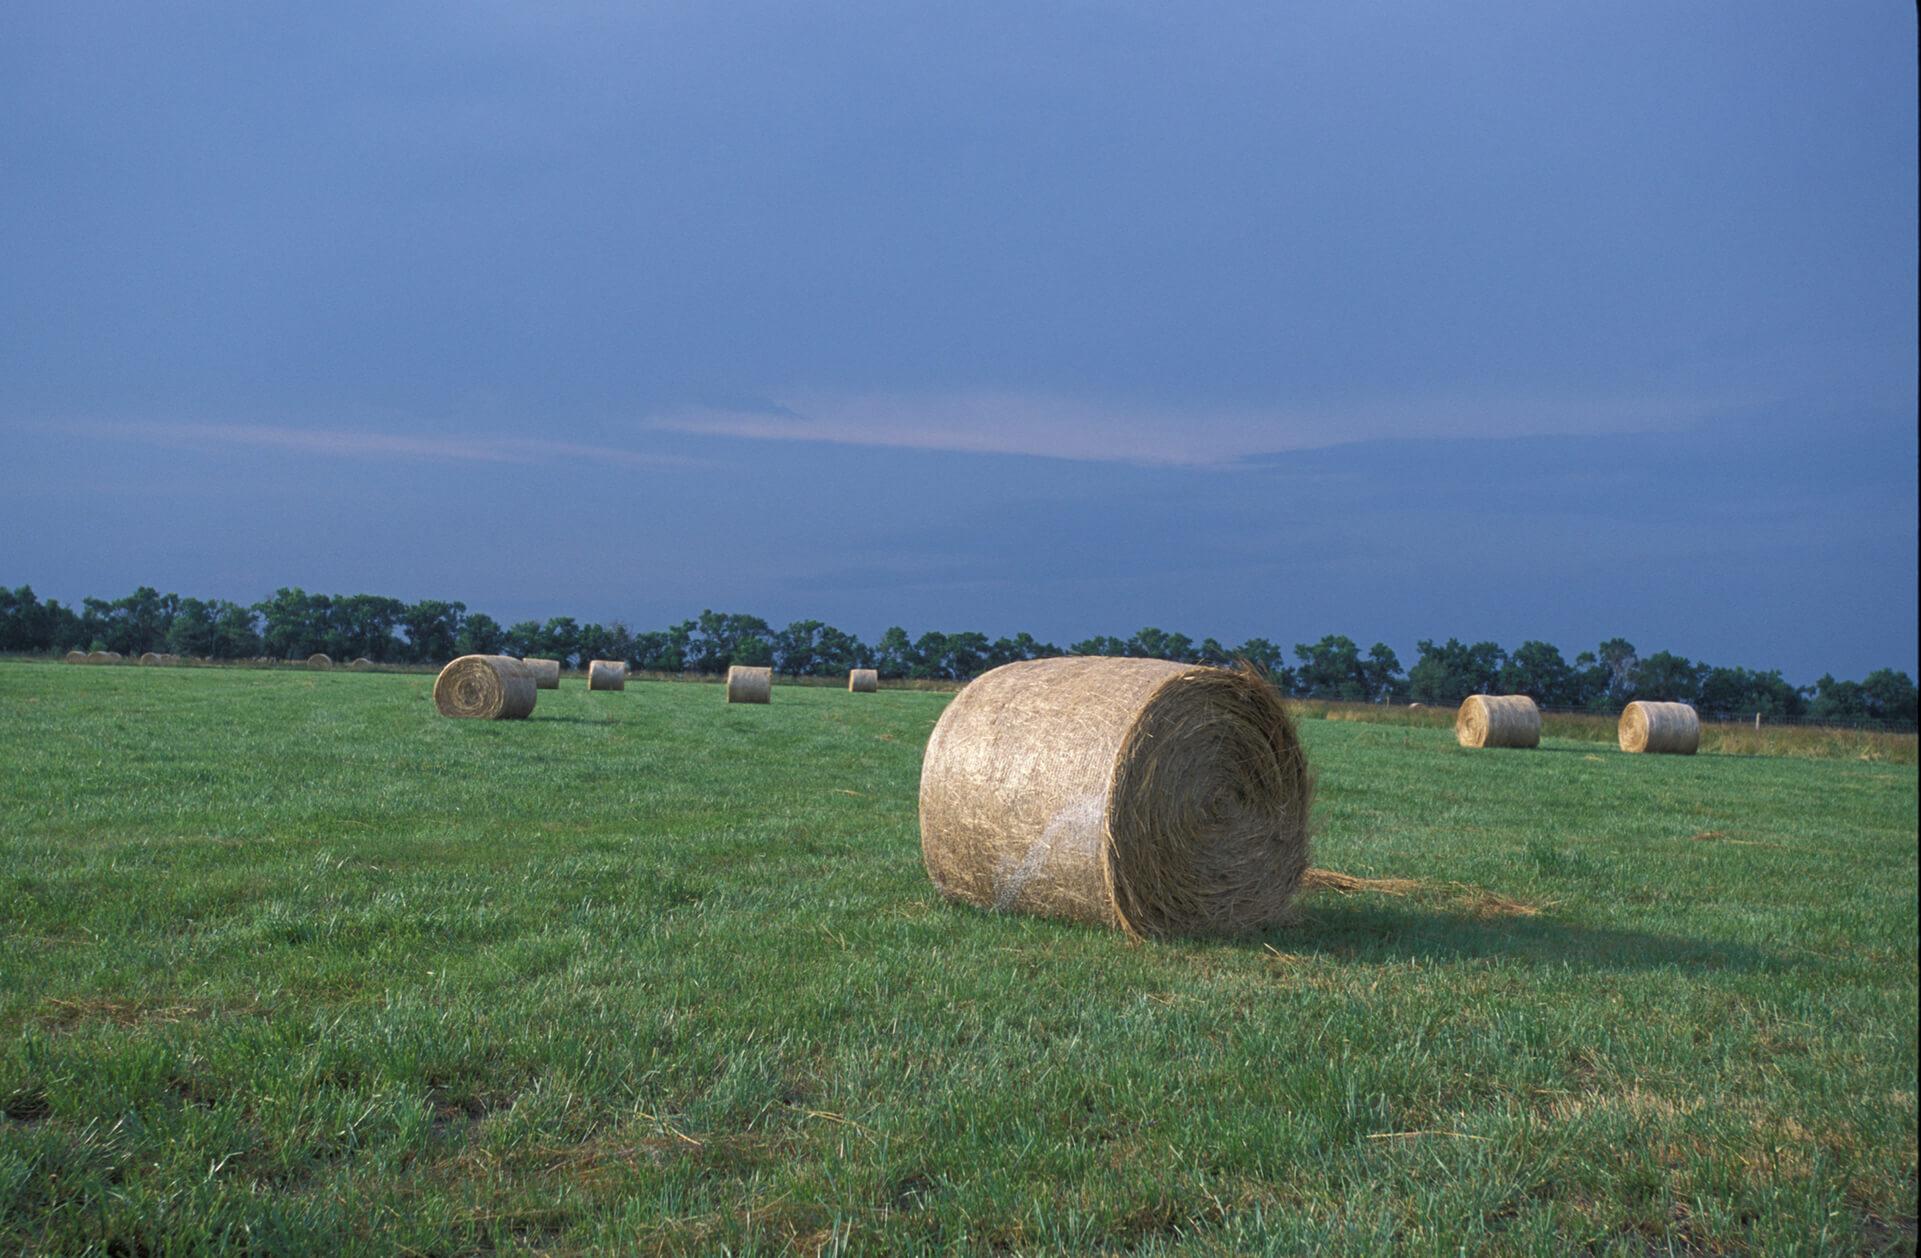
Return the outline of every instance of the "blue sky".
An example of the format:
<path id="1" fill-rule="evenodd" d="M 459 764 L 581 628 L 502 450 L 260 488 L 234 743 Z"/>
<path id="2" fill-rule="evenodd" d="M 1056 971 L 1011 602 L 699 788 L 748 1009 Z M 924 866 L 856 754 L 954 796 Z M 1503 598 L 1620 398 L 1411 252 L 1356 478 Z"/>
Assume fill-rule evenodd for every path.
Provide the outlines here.
<path id="1" fill-rule="evenodd" d="M 252 601 L 279 586 L 458 598 L 503 618 L 563 613 L 654 626 L 709 606 L 831 621 L 871 636 L 888 624 L 1076 637 L 1153 625 L 1227 638 L 1413 640 L 1546 637 L 1572 651 L 1609 636 L 1793 676 L 1916 665 L 1917 132 L 1914 10 L 1900 5 L 784 5 L 419 5 L 7 6 L 0 26 L 0 580 L 64 598 L 157 586 Z"/>

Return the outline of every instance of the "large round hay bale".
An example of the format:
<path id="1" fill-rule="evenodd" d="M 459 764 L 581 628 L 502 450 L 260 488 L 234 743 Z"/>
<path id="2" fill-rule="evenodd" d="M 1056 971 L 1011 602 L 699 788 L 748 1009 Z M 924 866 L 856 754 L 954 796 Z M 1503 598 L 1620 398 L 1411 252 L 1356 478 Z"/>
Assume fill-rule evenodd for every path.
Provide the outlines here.
<path id="1" fill-rule="evenodd" d="M 767 704 L 771 701 L 772 669 L 768 667 L 744 666 L 730 666 L 726 676 L 725 699 L 727 703 Z"/>
<path id="2" fill-rule="evenodd" d="M 858 693 L 874 693 L 878 691 L 878 670 L 867 668 L 850 669 L 848 680 L 848 691 Z"/>
<path id="3" fill-rule="evenodd" d="M 1147 659 L 1068 657 L 1012 663 L 986 673 L 962 690 L 941 716 L 924 755 L 919 802 L 924 864 L 941 894 L 986 908 L 1054 916 L 1114 927 L 1138 936 L 1245 934 L 1279 922 L 1307 867 L 1312 776 L 1292 721 L 1273 687 L 1251 670 L 1230 670 Z"/>
<path id="4" fill-rule="evenodd" d="M 374 667 L 374 661 L 364 656 L 355 658 L 349 665 L 350 669 L 361 670 L 365 670 Z"/>
<path id="5" fill-rule="evenodd" d="M 306 658 L 305 662 L 308 667 L 324 669 L 331 668 L 333 664 L 332 658 L 324 653 L 315 653 Z"/>
<path id="6" fill-rule="evenodd" d="M 588 688 L 592 691 L 623 691 L 627 679 L 628 665 L 623 661 L 593 660 L 588 665 L 587 674 Z M 559 675 L 556 670 L 556 687 Z"/>
<path id="7" fill-rule="evenodd" d="M 81 664 L 89 662 L 88 653 L 77 649 L 70 649 L 64 656 L 65 662 L 72 664 Z"/>
<path id="8" fill-rule="evenodd" d="M 1455 730 L 1459 746 L 1471 748 L 1533 748 L 1539 746 L 1541 729 L 1540 711 L 1532 698 L 1525 695 L 1494 696 L 1488 695 L 1471 695 L 1461 704 L 1456 716 Z"/>
<path id="9" fill-rule="evenodd" d="M 1700 725 L 1697 713 L 1691 705 L 1677 702 L 1637 701 L 1628 704 L 1621 716 L 1618 728 L 1618 739 L 1621 750 L 1632 753 L 1693 755 L 1699 750 Z"/>
<path id="10" fill-rule="evenodd" d="M 558 689 L 561 675 L 561 665 L 558 660 L 541 658 L 526 658 L 521 661 L 534 678 L 538 689 Z"/>
<path id="11" fill-rule="evenodd" d="M 483 719 L 519 719 L 528 716 L 534 709 L 537 696 L 533 678 L 517 659 L 497 655 L 468 655 L 457 658 L 442 669 L 435 682 L 432 697 L 442 716 Z"/>

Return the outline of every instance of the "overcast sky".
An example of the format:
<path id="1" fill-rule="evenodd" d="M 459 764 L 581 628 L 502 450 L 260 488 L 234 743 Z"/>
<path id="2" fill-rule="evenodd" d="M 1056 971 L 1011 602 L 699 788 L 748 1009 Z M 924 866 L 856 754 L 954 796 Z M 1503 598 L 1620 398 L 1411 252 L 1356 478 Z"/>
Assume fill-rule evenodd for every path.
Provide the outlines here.
<path id="1" fill-rule="evenodd" d="M 888 624 L 1073 638 L 1155 625 L 1199 636 L 1387 640 L 1410 662 L 1416 637 L 1549 638 L 1572 653 L 1611 635 L 1717 662 L 1849 675 L 1916 664 L 1917 151 L 1915 10 L 1906 4 L 966 4 L 5 5 L 0 19 L 0 581 L 70 600 L 141 585 L 253 602 L 278 587 L 457 598 L 504 619 L 563 614 L 654 627 L 710 607 L 830 621 L 871 637 Z"/>

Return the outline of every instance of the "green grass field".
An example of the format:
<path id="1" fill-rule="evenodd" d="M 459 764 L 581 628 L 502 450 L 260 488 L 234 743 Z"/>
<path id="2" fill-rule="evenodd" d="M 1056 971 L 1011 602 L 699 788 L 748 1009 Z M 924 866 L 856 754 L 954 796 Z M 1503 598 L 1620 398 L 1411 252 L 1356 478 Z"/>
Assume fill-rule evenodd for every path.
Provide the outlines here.
<path id="1" fill-rule="evenodd" d="M 1316 866 L 1389 883 L 1309 890 L 1292 925 L 1258 941 L 1140 944 L 1082 927 L 990 915 L 940 903 L 920 867 L 915 798 L 922 744 L 949 695 L 779 687 L 771 707 L 726 707 L 716 686 L 647 684 L 593 696 L 571 679 L 524 723 L 453 722 L 434 716 L 426 676 L 15 664 L 0 675 L 0 1249 L 66 1253 L 626 1251 L 1329 1253 L 1913 1253 L 1916 1238 L 1917 782 L 1912 765 L 1846 760 L 1628 757 L 1596 743 L 1552 740 L 1537 752 L 1462 752 L 1445 730 L 1310 719 L 1303 730 L 1319 776 Z"/>

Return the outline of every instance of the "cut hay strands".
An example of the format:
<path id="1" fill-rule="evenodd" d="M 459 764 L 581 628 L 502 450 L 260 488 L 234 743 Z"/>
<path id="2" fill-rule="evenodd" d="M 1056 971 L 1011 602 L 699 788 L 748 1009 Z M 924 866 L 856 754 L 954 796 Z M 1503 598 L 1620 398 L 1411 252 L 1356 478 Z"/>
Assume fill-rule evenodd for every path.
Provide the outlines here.
<path id="1" fill-rule="evenodd" d="M 523 664 L 534 678 L 537 689 L 558 690 L 561 674 L 561 665 L 558 660 L 544 658 L 530 657 L 522 660 Z"/>
<path id="2" fill-rule="evenodd" d="M 1700 723 L 1695 709 L 1686 703 L 1637 701 L 1628 704 L 1622 713 L 1618 728 L 1618 743 L 1621 751 L 1638 754 L 1696 754 L 1700 741 Z"/>
<path id="3" fill-rule="evenodd" d="M 850 670 L 848 678 L 848 691 L 856 693 L 874 693 L 878 691 L 878 674 L 876 669 L 855 668 Z"/>
<path id="4" fill-rule="evenodd" d="M 594 660 L 589 663 L 587 670 L 588 687 L 590 691 L 623 691 L 626 685 L 628 668 L 624 661 Z M 556 686 L 558 681 L 558 673 L 556 669 Z"/>
<path id="5" fill-rule="evenodd" d="M 1496 696 L 1472 694 L 1461 704 L 1456 716 L 1455 730 L 1459 746 L 1470 748 L 1533 748 L 1539 745 L 1541 733 L 1541 714 L 1533 699 L 1525 695 Z"/>
<path id="6" fill-rule="evenodd" d="M 327 669 L 332 668 L 333 664 L 331 657 L 324 653 L 314 653 L 305 660 L 306 666 L 310 668 Z"/>
<path id="7" fill-rule="evenodd" d="M 730 666 L 726 676 L 725 699 L 726 703 L 768 704 L 771 698 L 772 672 L 771 667 L 739 666 Z"/>
<path id="8" fill-rule="evenodd" d="M 968 685 L 945 710 L 925 750 L 920 795 L 922 853 L 929 876 L 942 895 L 986 908 L 1059 917 L 1116 928 L 1136 936 L 1233 935 L 1262 930 L 1279 922 L 1307 867 L 1312 776 L 1290 717 L 1272 687 L 1253 673 L 1142 659 L 1075 657 L 1019 662 L 994 669 Z"/>
<path id="9" fill-rule="evenodd" d="M 434 684 L 433 698 L 440 715 L 455 718 L 488 719 L 518 719 L 526 717 L 534 710 L 537 693 L 533 678 L 517 659 L 495 655 L 467 655 L 452 661 L 441 670 Z"/>

